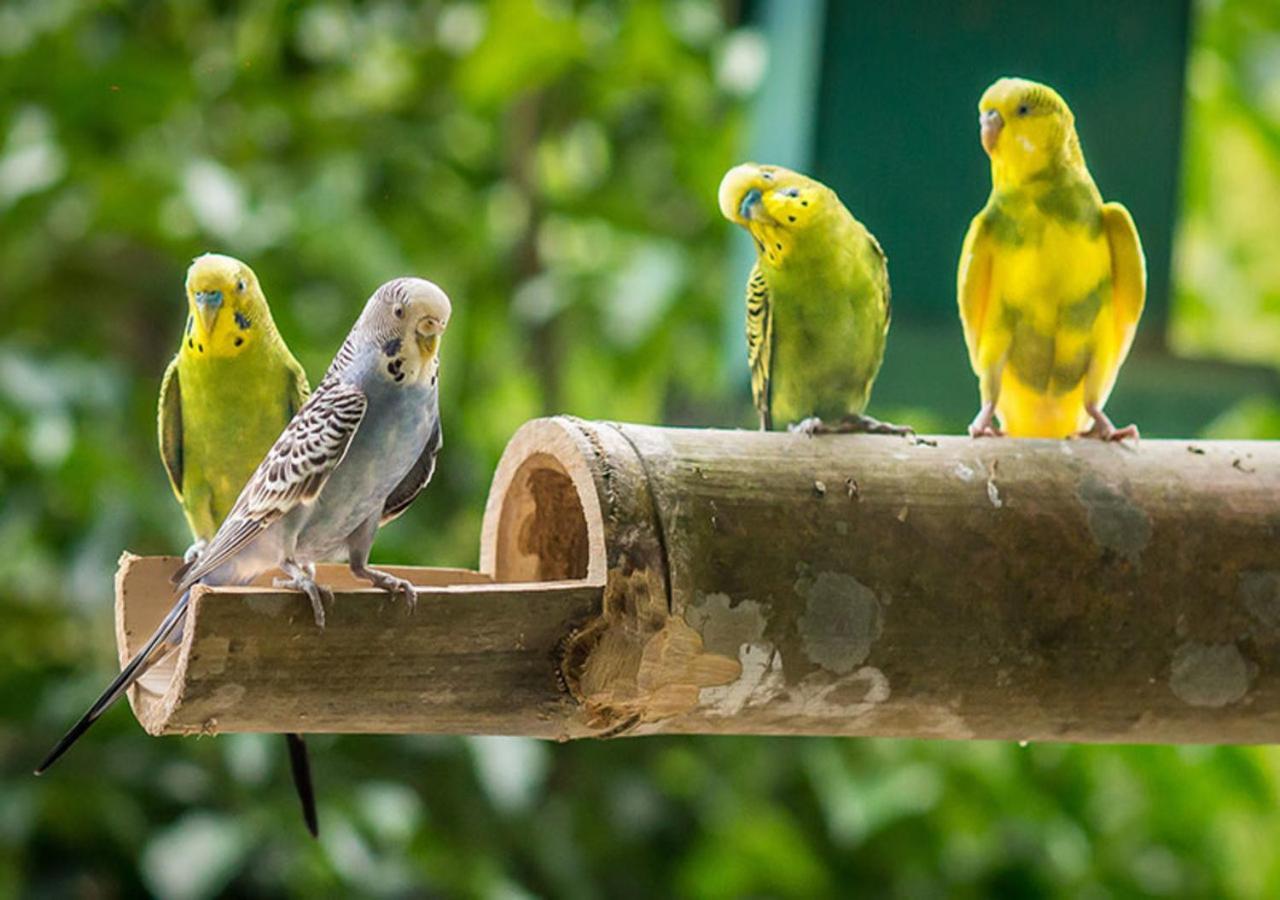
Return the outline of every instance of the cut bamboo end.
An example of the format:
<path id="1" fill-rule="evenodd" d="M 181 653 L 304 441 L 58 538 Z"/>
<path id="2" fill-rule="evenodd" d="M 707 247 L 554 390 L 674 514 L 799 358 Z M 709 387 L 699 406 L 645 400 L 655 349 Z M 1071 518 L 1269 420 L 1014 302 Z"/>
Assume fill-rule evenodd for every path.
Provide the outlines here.
<path id="1" fill-rule="evenodd" d="M 603 584 L 606 567 L 605 527 L 596 478 L 603 463 L 586 430 L 575 420 L 565 417 L 533 420 L 519 429 L 508 444 L 493 477 L 482 528 L 480 568 L 499 583 L 583 578 Z"/>
<path id="2" fill-rule="evenodd" d="M 304 596 L 264 586 L 197 590 L 180 650 L 130 696 L 148 732 L 269 731 L 428 732 L 566 737 L 660 733 L 826 734 L 1082 741 L 1259 743 L 1280 741 L 1280 444 L 1144 441 L 1137 449 L 1090 442 L 808 436 L 616 425 L 560 418 L 531 421 L 514 435 L 497 469 L 484 514 L 479 570 L 397 569 L 422 589 L 416 613 L 353 580 L 343 567 L 322 567 L 319 575 L 338 590 L 325 630 L 318 630 Z M 177 560 L 124 558 L 116 585 L 121 660 L 136 650 L 173 601 L 167 580 Z"/>

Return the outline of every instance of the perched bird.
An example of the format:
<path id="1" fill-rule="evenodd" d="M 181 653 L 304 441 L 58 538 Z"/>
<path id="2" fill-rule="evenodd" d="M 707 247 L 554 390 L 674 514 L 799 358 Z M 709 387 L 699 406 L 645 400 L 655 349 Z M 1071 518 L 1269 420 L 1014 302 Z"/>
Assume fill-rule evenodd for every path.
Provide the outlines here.
<path id="1" fill-rule="evenodd" d="M 238 586 L 275 567 L 289 576 L 275 583 L 302 590 L 310 599 L 317 626 L 322 627 L 332 592 L 315 581 L 315 563 L 345 553 L 352 573 L 414 604 L 417 596 L 410 582 L 367 566 L 377 528 L 402 513 L 431 479 L 442 440 L 438 404 L 439 345 L 451 314 L 450 300 L 438 286 L 419 278 L 400 278 L 382 285 L 371 296 L 320 384 L 281 434 L 253 474 L 220 527 L 197 558 L 179 568 L 173 575 L 178 599 L 151 637 L 84 715 L 54 747 L 36 771 L 45 771 L 153 664 L 179 642 L 191 591 L 196 584 Z"/>
<path id="2" fill-rule="evenodd" d="M 958 272 L 958 303 L 971 363 L 980 383 L 981 409 L 969 427 L 970 434 L 1060 438 L 1075 434 L 1107 440 L 1139 437 L 1136 426 L 1117 429 L 1102 410 L 1130 347 L 1145 300 L 1145 262 L 1138 234 L 1128 211 L 1118 203 L 1104 203 L 1086 167 L 1070 108 L 1052 88 L 1025 79 L 1001 78 L 984 93 L 979 105 L 981 142 L 991 161 L 992 189 L 988 202 L 972 221 L 964 242 Z M 1003 432 L 995 427 L 993 416 L 998 416 Z"/>
<path id="3" fill-rule="evenodd" d="M 185 513 L 194 541 L 184 558 L 194 561 L 221 523 L 260 461 L 305 401 L 309 392 L 307 377 L 278 332 L 254 270 L 236 258 L 207 253 L 193 260 L 186 277 L 187 319 L 179 350 L 165 371 L 160 390 L 158 424 L 160 452 L 173 490 Z M 286 735 L 291 771 L 308 829 L 315 835 L 319 831 L 306 745 L 301 735 Z"/>
<path id="4" fill-rule="evenodd" d="M 190 562 L 214 534 L 267 450 L 306 400 L 309 390 L 306 374 L 280 336 L 255 273 L 246 264 L 226 255 L 206 254 L 193 260 L 185 278 L 188 315 L 180 348 L 164 373 L 159 397 L 158 428 L 161 455 L 174 493 L 182 506 L 195 541 L 185 557 Z"/>
<path id="5" fill-rule="evenodd" d="M 763 431 L 772 428 L 775 419 L 792 423 L 792 428 L 810 433 L 838 431 L 909 434 L 911 429 L 883 423 L 863 414 L 883 358 L 890 317 L 890 289 L 885 254 L 872 234 L 854 218 L 832 189 L 812 179 L 783 167 L 746 163 L 728 170 L 719 187 L 719 206 L 723 217 L 747 230 L 755 244 L 758 256 L 747 283 L 747 345 L 754 401 Z"/>

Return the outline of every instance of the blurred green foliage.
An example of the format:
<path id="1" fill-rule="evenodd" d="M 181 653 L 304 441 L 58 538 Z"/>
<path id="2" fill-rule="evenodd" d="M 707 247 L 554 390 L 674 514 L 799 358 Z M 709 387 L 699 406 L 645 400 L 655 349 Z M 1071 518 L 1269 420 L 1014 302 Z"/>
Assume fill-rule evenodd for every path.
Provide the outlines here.
<path id="1" fill-rule="evenodd" d="M 0 6 L 0 632 L 0 896 L 414 895 L 619 897 L 865 894 L 895 896 L 1260 896 L 1280 893 L 1280 755 L 1239 748 L 1108 748 L 828 740 L 652 739 L 555 747 L 521 739 L 314 737 L 324 839 L 313 844 L 301 827 L 276 738 L 150 739 L 118 709 L 45 780 L 28 776 L 31 764 L 93 695 L 112 666 L 111 577 L 118 552 L 173 553 L 188 542 L 154 447 L 154 393 L 183 321 L 182 275 L 189 258 L 208 249 L 240 255 L 257 269 L 283 333 L 316 377 L 372 288 L 408 271 L 437 279 L 456 300 L 442 377 L 448 443 L 435 484 L 375 548 L 379 559 L 474 566 L 480 513 L 491 470 L 508 436 L 526 418 L 553 411 L 646 422 L 748 424 L 750 405 L 720 355 L 726 285 L 744 277 L 724 264 L 727 230 L 715 214 L 715 184 L 739 151 L 748 99 L 764 73 L 760 35 L 732 24 L 713 0 L 261 3 L 19 0 Z M 1280 22 L 1267 0 L 1224 0 L 1204 5 L 1194 52 L 1177 341 L 1185 350 L 1279 361 Z M 1280 435 L 1280 413 L 1255 398 L 1223 415 L 1215 435 Z M 940 422 L 969 410 L 928 411 Z"/>
<path id="2" fill-rule="evenodd" d="M 1242 0 L 1223 0 L 1206 5 L 1208 13 L 1200 18 L 1196 46 L 1189 65 L 1182 213 L 1178 244 L 1176 315 L 1171 335 L 1175 348 L 1186 354 L 1211 355 L 1280 366 L 1280 253 L 1276 253 L 1280 231 L 1280 4 Z"/>
<path id="3" fill-rule="evenodd" d="M 1280 368 L 1280 195 L 1280 4 L 1263 0 L 1201 0 L 1194 47 L 1189 62 L 1181 213 L 1176 244 L 1173 312 L 1169 335 L 1172 348 L 1185 357 L 1218 358 Z M 1207 429 L 1212 436 L 1280 438 L 1280 404 L 1275 397 L 1248 397 Z"/>

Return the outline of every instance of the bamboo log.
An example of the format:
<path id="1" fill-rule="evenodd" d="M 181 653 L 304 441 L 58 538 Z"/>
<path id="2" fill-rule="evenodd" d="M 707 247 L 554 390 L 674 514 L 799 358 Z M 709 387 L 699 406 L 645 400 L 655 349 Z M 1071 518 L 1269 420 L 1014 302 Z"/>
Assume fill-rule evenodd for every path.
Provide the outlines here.
<path id="1" fill-rule="evenodd" d="M 129 692 L 135 714 L 148 733 L 217 733 L 222 731 L 515 733 L 557 738 L 568 704 L 557 683 L 551 662 L 556 644 L 569 627 L 598 609 L 599 589 L 582 582 L 495 585 L 488 576 L 464 570 L 387 567 L 420 587 L 416 611 L 352 578 L 345 566 L 320 566 L 317 576 L 337 592 L 324 629 L 316 628 L 309 603 L 300 593 L 271 588 L 269 576 L 254 587 L 195 589 L 181 647 Z M 169 576 L 181 561 L 175 558 L 141 558 L 125 554 L 117 578 L 117 634 L 122 666 L 144 642 L 172 603 Z"/>
<path id="2" fill-rule="evenodd" d="M 411 617 L 375 591 L 341 588 L 327 630 L 318 633 L 302 596 L 261 588 L 202 591 L 174 670 L 131 698 L 148 730 L 403 731 L 526 734 L 543 737 L 667 733 L 824 734 L 1131 742 L 1280 742 L 1280 444 L 1145 440 L 1138 448 L 1088 442 L 805 436 L 614 425 L 559 418 L 530 422 L 513 437 L 494 477 L 482 533 L 480 574 L 417 569 L 415 582 L 435 581 Z M 119 611 L 124 624 L 169 570 L 162 561 L 132 561 L 122 569 Z M 164 609 L 155 603 L 120 635 L 123 656 Z"/>

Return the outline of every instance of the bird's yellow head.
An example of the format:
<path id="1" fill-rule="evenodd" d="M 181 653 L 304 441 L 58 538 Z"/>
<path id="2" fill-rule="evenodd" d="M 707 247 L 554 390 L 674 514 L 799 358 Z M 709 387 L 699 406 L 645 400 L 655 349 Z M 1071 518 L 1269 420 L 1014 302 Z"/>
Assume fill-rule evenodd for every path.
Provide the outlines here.
<path id="1" fill-rule="evenodd" d="M 255 274 L 249 266 L 232 257 L 209 253 L 196 258 L 188 269 L 186 287 L 189 314 L 181 352 L 199 357 L 234 357 L 245 351 L 255 341 L 275 333 L 274 323 Z"/>
<path id="2" fill-rule="evenodd" d="M 993 179 L 998 186 L 1013 186 L 1054 166 L 1079 164 L 1082 160 L 1072 112 L 1061 96 L 1047 85 L 1024 79 L 1007 77 L 998 80 L 987 89 L 979 102 L 979 121 L 982 146 L 992 160 Z"/>
<path id="3" fill-rule="evenodd" d="M 838 202 L 830 188 L 804 175 L 779 166 L 744 163 L 729 170 L 720 183 L 718 195 L 720 211 L 725 218 L 747 230 L 755 241 L 761 261 L 773 266 L 782 266 L 805 232 L 820 222 Z"/>
<path id="4" fill-rule="evenodd" d="M 359 329 L 373 343 L 380 360 L 379 369 L 386 378 L 398 384 L 413 384 L 435 379 L 438 368 L 439 345 L 451 317 L 451 301 L 442 289 L 432 282 L 417 277 L 401 277 L 388 282 L 379 287 L 366 306 Z"/>

